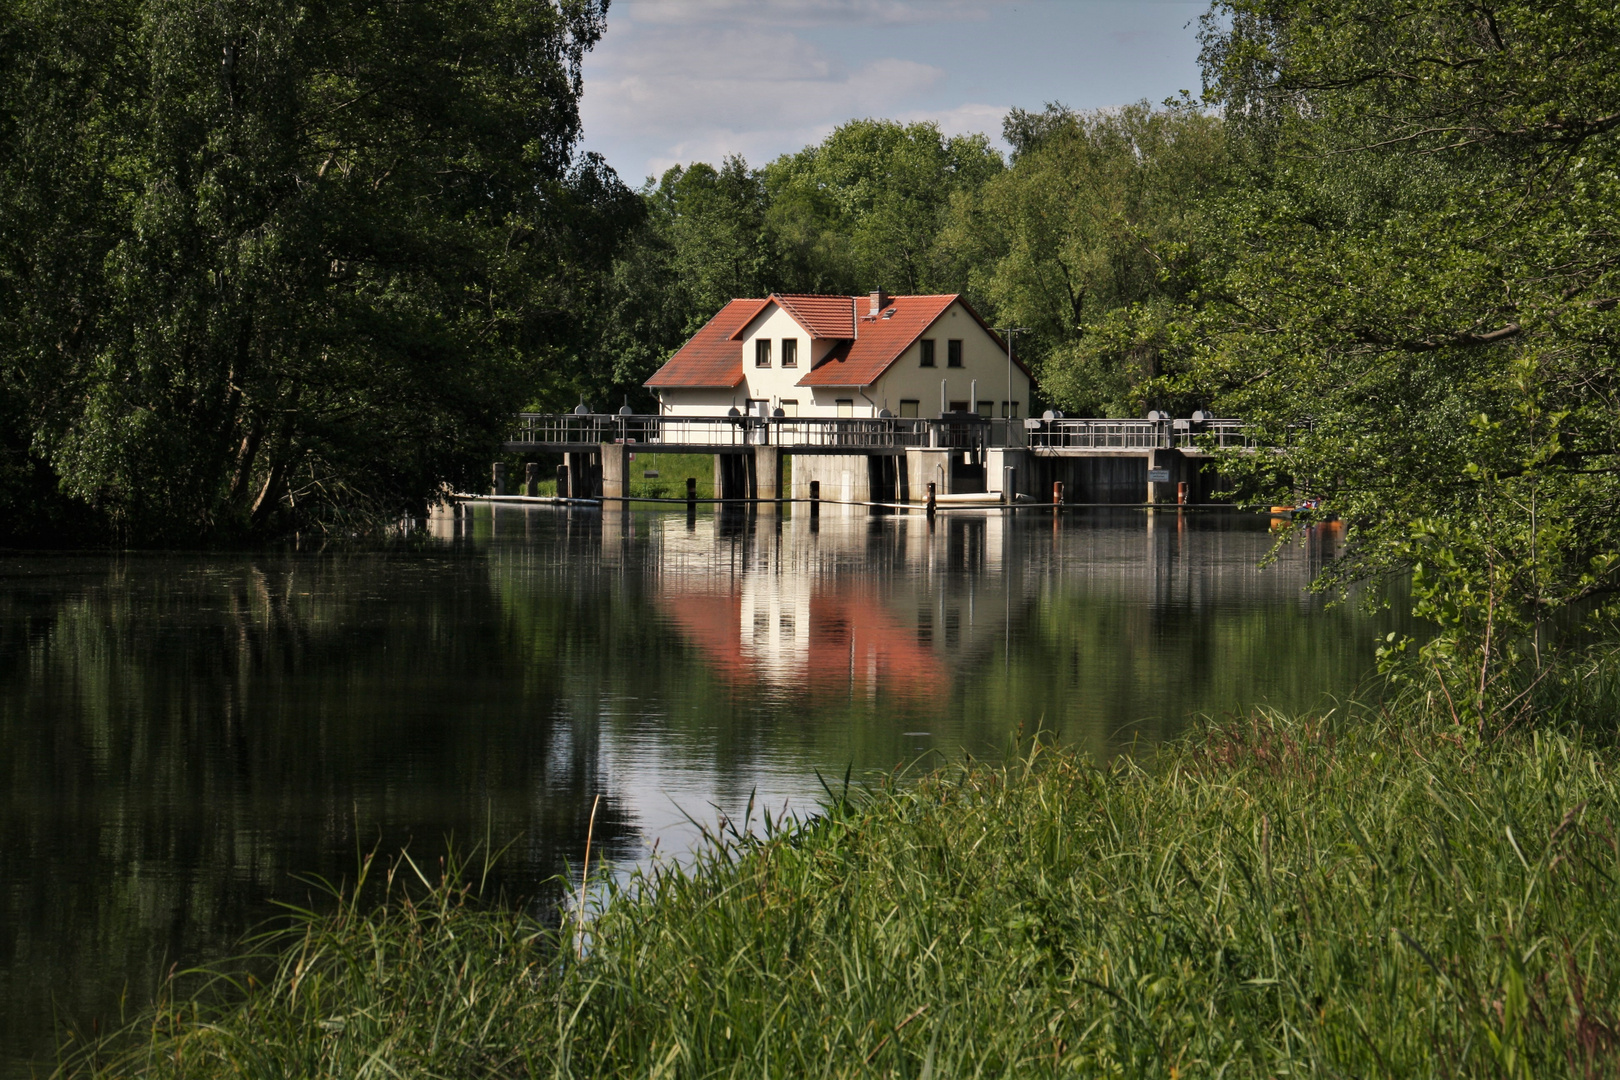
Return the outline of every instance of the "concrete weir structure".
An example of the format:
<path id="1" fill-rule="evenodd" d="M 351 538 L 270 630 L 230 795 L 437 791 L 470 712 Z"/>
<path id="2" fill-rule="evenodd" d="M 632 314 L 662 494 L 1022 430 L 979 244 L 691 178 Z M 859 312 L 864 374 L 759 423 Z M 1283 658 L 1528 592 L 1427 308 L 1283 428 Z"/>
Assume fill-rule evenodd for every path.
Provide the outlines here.
<path id="1" fill-rule="evenodd" d="M 522 414 L 512 439 L 503 446 L 508 453 L 560 455 L 559 495 L 620 501 L 630 497 L 631 455 L 709 453 L 715 458 L 713 499 L 766 501 L 818 498 L 829 503 L 923 503 L 930 483 L 938 495 L 1000 493 L 1003 501 L 1049 502 L 1061 483 L 1064 501 L 1073 504 L 1209 504 L 1219 485 L 1212 451 L 1245 445 L 1240 423 L 1200 416 L 1184 420 L 1152 415 L 1143 420 L 1069 419 L 1053 415 L 1039 420 L 991 419 L 967 413 L 934 419 L 882 417 L 869 419 L 756 417 L 737 413 L 716 417 L 571 414 Z M 791 460 L 791 490 L 781 481 Z"/>
<path id="2" fill-rule="evenodd" d="M 559 485 L 571 496 L 616 500 L 630 497 L 630 454 L 713 453 L 715 499 L 772 501 L 787 498 L 849 503 L 918 504 L 929 496 L 997 496 L 1005 502 L 1057 499 L 1073 503 L 1205 502 L 1215 489 L 1210 450 L 1242 441 L 1241 424 L 1197 414 L 1185 421 L 1151 413 L 1144 420 L 1068 419 L 1050 411 L 1039 419 L 1025 419 L 1034 388 L 1030 370 L 959 294 L 892 296 L 878 289 L 867 296 L 788 294 L 730 301 L 644 383 L 660 402 L 657 415 L 595 415 L 582 404 L 572 415 L 522 414 L 506 452 L 562 455 Z"/>

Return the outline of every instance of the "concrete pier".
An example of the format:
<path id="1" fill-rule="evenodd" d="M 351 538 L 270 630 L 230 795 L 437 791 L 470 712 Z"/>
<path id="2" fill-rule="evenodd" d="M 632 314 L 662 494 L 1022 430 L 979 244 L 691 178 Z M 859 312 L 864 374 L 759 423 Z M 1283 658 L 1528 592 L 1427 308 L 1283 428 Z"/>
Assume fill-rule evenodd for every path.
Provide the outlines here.
<path id="1" fill-rule="evenodd" d="M 601 471 L 601 482 L 600 495 L 605 501 L 629 498 L 630 461 L 631 445 L 620 443 L 603 443 L 600 448 L 598 457 Z"/>

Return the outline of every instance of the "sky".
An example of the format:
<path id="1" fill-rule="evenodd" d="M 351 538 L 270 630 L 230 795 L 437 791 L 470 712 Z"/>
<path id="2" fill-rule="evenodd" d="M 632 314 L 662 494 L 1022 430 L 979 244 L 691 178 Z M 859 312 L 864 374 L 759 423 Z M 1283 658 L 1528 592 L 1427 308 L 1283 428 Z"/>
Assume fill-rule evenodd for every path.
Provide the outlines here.
<path id="1" fill-rule="evenodd" d="M 820 140 L 840 123 L 862 117 L 935 121 L 947 135 L 983 131 L 1002 149 L 1001 120 L 1012 106 L 1036 110 L 1055 100 L 1077 109 L 1102 109 L 1145 99 L 1156 103 L 1183 90 L 1199 92 L 1197 20 L 1208 4 L 1181 0 L 612 0 L 605 35 L 585 62 L 583 99 L 584 149 L 599 151 L 632 187 L 675 164 L 719 160 L 737 153 L 756 166 Z"/>

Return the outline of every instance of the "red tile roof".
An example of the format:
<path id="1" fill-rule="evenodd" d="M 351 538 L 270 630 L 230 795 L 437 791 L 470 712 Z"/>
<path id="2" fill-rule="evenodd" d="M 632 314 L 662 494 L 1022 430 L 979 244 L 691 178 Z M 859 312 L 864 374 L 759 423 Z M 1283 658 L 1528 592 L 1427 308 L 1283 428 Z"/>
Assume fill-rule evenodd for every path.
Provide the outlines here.
<path id="1" fill-rule="evenodd" d="M 958 302 L 1003 351 L 1006 345 L 959 294 L 936 295 L 893 297 L 876 317 L 868 316 L 863 308 L 857 324 L 855 340 L 837 346 L 797 383 L 802 386 L 867 386 L 875 383 L 911 344 L 954 303 Z M 1027 367 L 1015 359 L 1020 369 L 1029 374 Z M 884 314 L 891 310 L 893 315 L 885 319 Z"/>
<path id="2" fill-rule="evenodd" d="M 651 387 L 675 388 L 680 387 L 735 387 L 743 381 L 742 350 L 732 339 L 732 334 L 750 322 L 770 301 L 766 299 L 737 299 L 729 302 L 661 367 L 644 385 Z"/>
<path id="3" fill-rule="evenodd" d="M 869 306 L 869 299 L 826 295 L 796 294 L 773 294 L 772 299 L 810 332 L 813 338 L 826 339 L 842 339 L 851 337 L 852 322 L 859 304 L 862 309 Z"/>
<path id="4" fill-rule="evenodd" d="M 876 316 L 868 315 L 870 297 L 775 294 L 764 300 L 734 300 L 725 307 L 644 384 L 650 387 L 734 387 L 743 381 L 741 349 L 737 344 L 749 325 L 773 303 L 789 313 L 816 339 L 842 341 L 796 383 L 801 386 L 867 386 L 875 383 L 911 344 L 956 301 L 1003 350 L 1006 345 L 959 294 L 891 297 Z M 1028 376 L 1029 368 L 1015 358 L 1018 367 Z M 886 319 L 882 312 L 893 311 Z"/>

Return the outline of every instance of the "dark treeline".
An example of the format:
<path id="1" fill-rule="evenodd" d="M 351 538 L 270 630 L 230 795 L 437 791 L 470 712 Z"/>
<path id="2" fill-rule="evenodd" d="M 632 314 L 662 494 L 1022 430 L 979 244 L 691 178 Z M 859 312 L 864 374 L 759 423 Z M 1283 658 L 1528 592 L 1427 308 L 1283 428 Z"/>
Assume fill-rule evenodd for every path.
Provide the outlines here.
<path id="1" fill-rule="evenodd" d="M 578 378 L 593 330 L 578 315 L 592 309 L 639 203 L 601 160 L 576 154 L 581 58 L 604 32 L 605 0 L 561 0 L 556 4 L 446 0 L 398 7 L 339 0 L 314 6 L 261 0 L 217 4 L 186 0 L 7 0 L 0 20 L 0 518 L 13 538 L 113 537 L 152 544 L 376 521 L 422 505 L 440 482 L 466 478 L 523 400 Z"/>
<path id="2" fill-rule="evenodd" d="M 640 383 L 727 299 L 776 291 L 966 291 L 984 312 L 1034 329 L 1020 346 L 1044 370 L 1047 399 L 1074 412 L 1136 413 L 1143 380 L 1163 373 L 1153 315 L 1187 291 L 1192 209 L 1225 182 L 1220 123 L 1194 108 L 1081 115 L 1057 106 L 1009 117 L 1010 163 L 982 136 L 944 138 L 935 125 L 853 120 L 816 145 L 756 168 L 738 159 L 673 169 L 632 192 L 600 157 L 578 153 L 580 61 L 605 30 L 606 0 L 530 5 L 416 4 L 406 19 L 346 1 L 310 9 L 271 2 L 209 5 L 173 0 L 9 0 L 0 30 L 0 280 L 0 537 L 17 542 L 185 543 L 364 527 L 422 510 L 443 484 L 473 484 L 516 409 L 651 403 Z"/>
<path id="3" fill-rule="evenodd" d="M 1449 630 L 1419 661 L 1470 688 L 1458 712 L 1481 713 L 1497 671 L 1539 665 L 1559 632 L 1605 614 L 1620 562 L 1616 346 L 1620 323 L 1620 14 L 1575 0 L 1405 5 L 1388 0 L 1216 0 L 1203 27 L 1203 98 L 1084 114 L 1055 105 L 1008 115 L 1006 159 L 982 136 L 945 138 L 933 125 L 853 120 L 818 144 L 757 167 L 737 159 L 676 168 L 632 192 L 603 161 L 577 152 L 580 59 L 605 30 L 604 0 L 525 5 L 436 1 L 387 14 L 344 0 L 314 8 L 185 0 L 8 0 L 0 33 L 0 277 L 0 528 L 15 537 L 67 532 L 145 542 L 220 538 L 377 520 L 424 506 L 441 483 L 471 481 L 515 408 L 640 403 L 640 382 L 728 298 L 778 291 L 962 291 L 994 323 L 1032 329 L 1020 342 L 1047 402 L 1073 413 L 1132 415 L 1151 407 L 1241 415 L 1280 453 L 1228 461 L 1242 498 L 1263 504 L 1315 499 L 1350 526 L 1338 581 L 1416 572 L 1422 611 Z"/>

